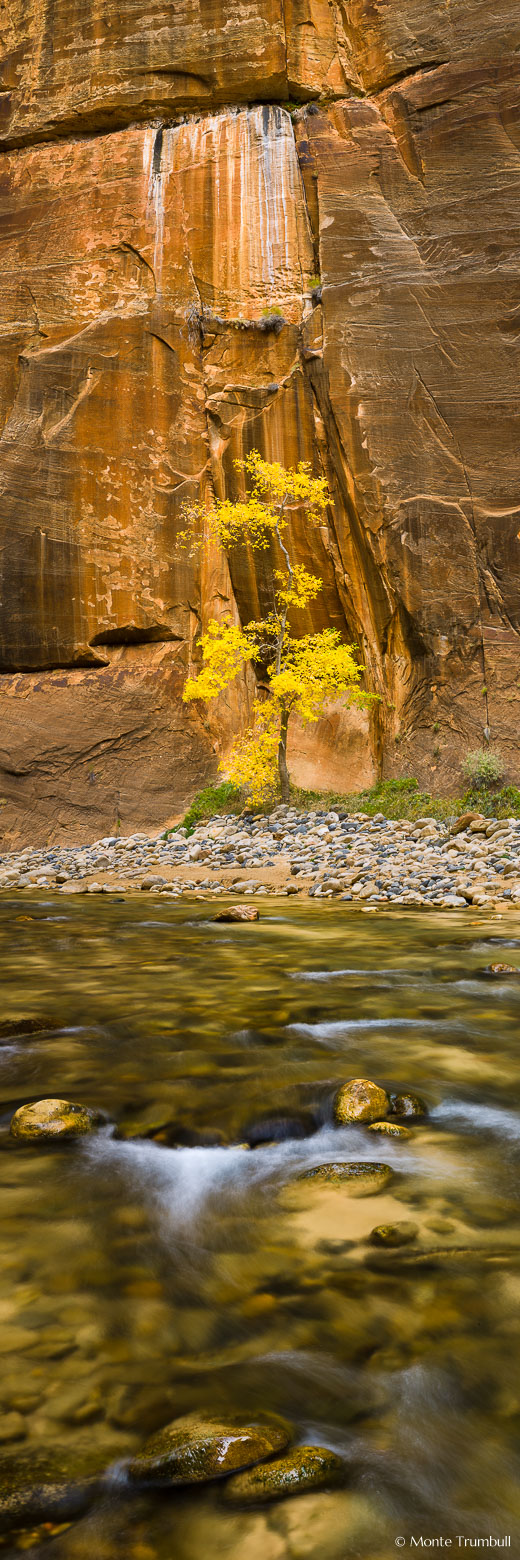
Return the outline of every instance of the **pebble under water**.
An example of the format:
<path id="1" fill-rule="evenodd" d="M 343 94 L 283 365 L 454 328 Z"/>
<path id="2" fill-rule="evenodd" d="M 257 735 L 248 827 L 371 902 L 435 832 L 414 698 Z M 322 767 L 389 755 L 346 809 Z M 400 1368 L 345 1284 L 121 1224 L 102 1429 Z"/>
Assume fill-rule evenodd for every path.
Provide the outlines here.
<path id="1" fill-rule="evenodd" d="M 0 1533 L 0 1554 L 26 1552 L 66 1560 L 375 1560 L 426 1547 L 442 1536 L 457 1553 L 509 1537 L 508 1553 L 518 1554 L 520 1502 L 518 1487 L 520 1265 L 517 1196 L 520 1149 L 520 979 L 482 976 L 492 962 L 520 967 L 520 917 L 411 913 L 362 916 L 339 904 L 257 902 L 262 916 L 256 925 L 215 925 L 211 903 L 54 898 L 0 900 L 3 1221 L 0 1256 L 0 1455 L 29 1457 L 58 1448 L 83 1458 L 95 1453 L 104 1476 L 88 1509 L 76 1518 Z M 262 1412 L 291 1422 L 294 1443 L 330 1448 L 345 1461 L 345 1485 L 245 1509 L 226 1503 L 222 1482 L 174 1492 L 130 1487 L 125 1468 L 145 1438 L 177 1416 L 193 1412 L 250 1419 Z M 362 1076 L 394 1092 L 417 1091 L 429 1108 L 404 1139 L 333 1123 L 332 1102 L 337 1086 Z M 53 1095 L 103 1111 L 105 1124 L 89 1137 L 49 1146 L 13 1141 L 8 1124 L 19 1105 Z M 349 1184 L 299 1178 L 304 1170 L 338 1160 L 385 1163 L 394 1175 L 375 1195 L 356 1196 Z M 401 1245 L 377 1244 L 371 1232 L 386 1225 L 406 1227 Z M 40 1017 L 48 1027 L 23 1033 L 23 1021 Z"/>

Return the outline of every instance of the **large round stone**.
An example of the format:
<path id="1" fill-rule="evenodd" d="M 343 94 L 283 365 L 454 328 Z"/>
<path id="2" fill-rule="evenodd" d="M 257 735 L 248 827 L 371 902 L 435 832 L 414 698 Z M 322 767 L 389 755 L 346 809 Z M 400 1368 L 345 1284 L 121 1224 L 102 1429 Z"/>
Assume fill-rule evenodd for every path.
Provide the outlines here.
<path id="1" fill-rule="evenodd" d="M 300 1175 L 299 1180 L 308 1181 L 335 1186 L 343 1186 L 352 1193 L 359 1196 L 371 1195 L 383 1190 L 390 1180 L 393 1173 L 390 1167 L 384 1164 L 375 1162 L 332 1162 L 313 1167 Z"/>
<path id="2" fill-rule="evenodd" d="M 351 1080 L 339 1088 L 334 1098 L 334 1117 L 336 1122 L 341 1125 L 353 1122 L 368 1123 L 382 1119 L 388 1115 L 390 1108 L 389 1096 L 386 1091 L 372 1081 L 360 1078 Z"/>
<path id="3" fill-rule="evenodd" d="M 188 1415 L 174 1421 L 155 1434 L 129 1464 L 129 1476 L 133 1481 L 172 1486 L 200 1483 L 221 1478 L 235 1471 L 263 1461 L 273 1453 L 285 1449 L 291 1439 L 289 1429 L 281 1424 L 268 1421 L 250 1424 L 227 1422 L 212 1418 L 204 1419 L 194 1415 Z"/>
<path id="4" fill-rule="evenodd" d="M 75 1137 L 91 1132 L 99 1119 L 97 1113 L 81 1105 L 58 1099 L 46 1099 L 23 1106 L 16 1111 L 11 1121 L 11 1133 L 15 1138 L 27 1140 L 46 1140 Z"/>
<path id="5" fill-rule="evenodd" d="M 341 1459 L 329 1449 L 311 1446 L 303 1446 L 293 1450 L 287 1455 L 256 1466 L 231 1478 L 224 1491 L 224 1499 L 234 1505 L 264 1503 L 313 1490 L 327 1488 L 343 1482 L 345 1477 L 345 1468 Z"/>

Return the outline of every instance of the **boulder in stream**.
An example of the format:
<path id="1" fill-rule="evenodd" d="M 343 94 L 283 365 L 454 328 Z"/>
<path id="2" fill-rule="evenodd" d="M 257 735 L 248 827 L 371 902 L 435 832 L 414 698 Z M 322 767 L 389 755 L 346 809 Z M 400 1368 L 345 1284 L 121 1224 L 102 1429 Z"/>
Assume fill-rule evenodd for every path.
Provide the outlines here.
<path id="1" fill-rule="evenodd" d="M 42 1100 L 20 1107 L 12 1117 L 10 1131 L 15 1138 L 30 1141 L 42 1141 L 80 1136 L 92 1132 L 100 1119 L 98 1113 L 81 1105 L 58 1099 L 51 1098 Z"/>
<path id="2" fill-rule="evenodd" d="M 362 1123 L 370 1123 L 384 1118 L 389 1114 L 390 1108 L 389 1097 L 385 1090 L 370 1080 L 358 1078 L 348 1081 L 339 1088 L 334 1099 L 334 1117 L 337 1124 L 344 1125 L 351 1122 Z"/>
<path id="3" fill-rule="evenodd" d="M 393 1172 L 389 1166 L 376 1162 L 357 1162 L 334 1162 L 318 1165 L 302 1172 L 298 1178 L 301 1181 L 309 1181 L 334 1186 L 343 1186 L 356 1196 L 374 1195 L 384 1189 L 392 1177 Z"/>
<path id="4" fill-rule="evenodd" d="M 410 1129 L 396 1122 L 390 1121 L 373 1122 L 368 1125 L 368 1130 L 374 1133 L 379 1133 L 386 1136 L 404 1139 L 411 1136 Z"/>
<path id="5" fill-rule="evenodd" d="M 396 1248 L 413 1242 L 419 1233 L 418 1226 L 410 1221 L 403 1221 L 393 1224 L 383 1224 L 375 1227 L 371 1232 L 369 1238 L 371 1244 L 388 1248 Z"/>
<path id="6" fill-rule="evenodd" d="M 390 1095 L 391 1112 L 393 1116 L 402 1117 L 420 1117 L 425 1115 L 427 1108 L 423 1100 L 416 1093 L 409 1091 Z"/>
<path id="7" fill-rule="evenodd" d="M 483 976 L 490 978 L 517 977 L 520 975 L 520 969 L 505 963 L 493 963 L 483 968 L 480 972 Z"/>
<path id="8" fill-rule="evenodd" d="M 30 1035 L 52 1031 L 57 1025 L 56 1021 L 49 1017 L 30 1015 L 19 1017 L 4 1017 L 0 1022 L 0 1038 Z"/>
<path id="9" fill-rule="evenodd" d="M 171 1486 L 180 1486 L 201 1483 L 217 1479 L 258 1462 L 263 1462 L 274 1452 L 285 1450 L 291 1439 L 291 1430 L 280 1421 L 263 1421 L 243 1424 L 210 1417 L 206 1418 L 193 1414 L 175 1420 L 153 1435 L 138 1454 L 131 1460 L 128 1472 L 132 1482 Z"/>
<path id="10" fill-rule="evenodd" d="M 316 1132 L 316 1120 L 310 1112 L 302 1112 L 297 1116 L 273 1116 L 261 1119 L 246 1126 L 242 1134 L 243 1141 L 253 1148 L 272 1143 L 304 1139 Z"/>
<path id="11" fill-rule="evenodd" d="M 259 920 L 259 912 L 257 908 L 249 905 L 239 905 L 230 907 L 221 911 L 213 918 L 215 922 L 253 922 Z"/>
<path id="12" fill-rule="evenodd" d="M 257 1465 L 232 1477 L 225 1486 L 224 1499 L 234 1505 L 265 1503 L 314 1490 L 329 1488 L 345 1481 L 345 1467 L 340 1457 L 329 1449 L 317 1446 L 303 1446 L 294 1449 L 286 1455 Z"/>
<path id="13" fill-rule="evenodd" d="M 30 1451 L 4 1453 L 0 1457 L 0 1532 L 5 1532 L 39 1523 L 66 1520 L 81 1514 L 93 1500 L 98 1490 L 104 1465 L 97 1455 L 70 1454 L 63 1450 L 44 1452 L 34 1449 Z"/>

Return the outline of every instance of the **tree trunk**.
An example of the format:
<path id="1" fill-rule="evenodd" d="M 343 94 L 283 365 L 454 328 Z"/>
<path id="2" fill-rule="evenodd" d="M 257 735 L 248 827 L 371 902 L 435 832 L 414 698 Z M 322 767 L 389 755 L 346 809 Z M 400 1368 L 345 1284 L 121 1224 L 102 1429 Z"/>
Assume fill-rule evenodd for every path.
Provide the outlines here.
<path id="1" fill-rule="evenodd" d="M 289 712 L 285 711 L 282 715 L 281 719 L 279 745 L 278 750 L 278 769 L 280 781 L 281 795 L 282 804 L 290 804 L 290 785 L 286 754 L 287 744 L 287 732 L 288 728 Z"/>

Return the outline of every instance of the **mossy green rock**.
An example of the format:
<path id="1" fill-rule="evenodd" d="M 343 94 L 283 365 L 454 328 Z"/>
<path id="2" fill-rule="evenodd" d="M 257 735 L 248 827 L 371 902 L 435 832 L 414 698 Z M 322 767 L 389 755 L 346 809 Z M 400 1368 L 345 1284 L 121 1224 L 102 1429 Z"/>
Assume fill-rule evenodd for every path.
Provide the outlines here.
<path id="1" fill-rule="evenodd" d="M 408 1091 L 398 1094 L 392 1094 L 390 1098 L 390 1106 L 392 1115 L 399 1117 L 420 1117 L 426 1114 L 426 1106 L 424 1102 L 417 1094 Z"/>
<path id="2" fill-rule="evenodd" d="M 268 1421 L 246 1424 L 188 1415 L 172 1422 L 155 1434 L 129 1464 L 129 1476 L 133 1481 L 172 1486 L 200 1483 L 220 1478 L 258 1462 L 262 1462 L 273 1453 L 285 1449 L 291 1439 L 289 1428 L 280 1423 Z"/>
<path id="3" fill-rule="evenodd" d="M 412 1222 L 403 1221 L 395 1224 L 383 1224 L 376 1227 L 372 1230 L 369 1239 L 371 1244 L 388 1248 L 397 1248 L 414 1241 L 418 1234 L 418 1226 Z"/>
<path id="4" fill-rule="evenodd" d="M 99 1118 L 97 1113 L 81 1105 L 58 1099 L 46 1099 L 23 1106 L 16 1111 L 11 1121 L 11 1133 L 15 1138 L 33 1141 L 41 1141 L 75 1137 L 92 1132 Z"/>
<path id="5" fill-rule="evenodd" d="M 0 1455 L 0 1533 L 42 1522 L 66 1520 L 82 1513 L 94 1498 L 98 1490 L 104 1463 L 95 1455 L 70 1455 L 64 1451 L 25 1451 Z"/>
<path id="6" fill-rule="evenodd" d="M 346 1186 L 358 1195 L 370 1195 L 382 1190 L 391 1179 L 393 1172 L 389 1166 L 376 1162 L 333 1162 L 317 1166 L 303 1172 L 298 1179 L 302 1181 L 311 1181 L 336 1186 Z"/>
<path id="7" fill-rule="evenodd" d="M 225 1486 L 224 1499 L 231 1504 L 248 1504 L 264 1503 L 336 1485 L 345 1481 L 345 1468 L 343 1462 L 335 1453 L 325 1448 L 309 1446 L 293 1449 L 288 1455 L 263 1463 L 233 1477 Z"/>
<path id="8" fill-rule="evenodd" d="M 369 1123 L 386 1118 L 390 1109 L 389 1097 L 386 1091 L 370 1080 L 359 1078 L 350 1080 L 339 1088 L 334 1099 L 334 1118 L 337 1124 L 348 1124 L 352 1122 Z"/>

